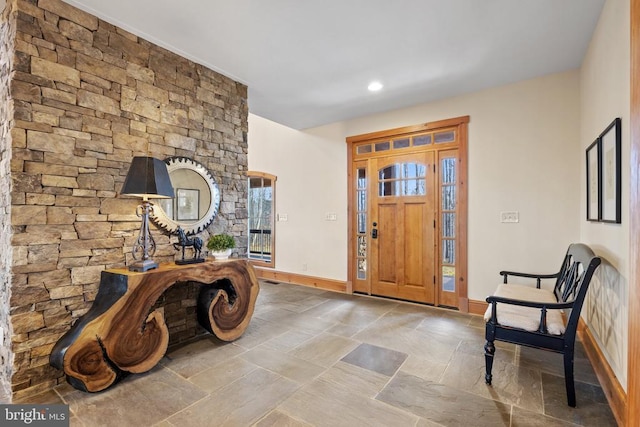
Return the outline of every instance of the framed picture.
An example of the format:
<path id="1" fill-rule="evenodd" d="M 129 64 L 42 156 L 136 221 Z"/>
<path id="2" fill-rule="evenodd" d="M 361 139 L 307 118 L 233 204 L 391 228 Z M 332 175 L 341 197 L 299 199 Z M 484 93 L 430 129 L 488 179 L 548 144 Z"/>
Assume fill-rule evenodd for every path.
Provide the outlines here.
<path id="1" fill-rule="evenodd" d="M 599 143 L 599 137 L 586 149 L 586 176 L 587 180 L 586 184 L 586 217 L 587 221 L 599 221 L 600 219 L 599 205 L 600 195 L 600 190 Z"/>
<path id="2" fill-rule="evenodd" d="M 180 221 L 199 220 L 199 206 L 200 192 L 196 189 L 184 189 L 178 188 L 176 191 L 176 210 L 177 212 L 176 219 Z"/>
<path id="3" fill-rule="evenodd" d="M 602 222 L 621 223 L 621 118 L 616 118 L 600 136 L 600 164 L 601 188 L 600 207 L 601 211 L 600 218 Z"/>

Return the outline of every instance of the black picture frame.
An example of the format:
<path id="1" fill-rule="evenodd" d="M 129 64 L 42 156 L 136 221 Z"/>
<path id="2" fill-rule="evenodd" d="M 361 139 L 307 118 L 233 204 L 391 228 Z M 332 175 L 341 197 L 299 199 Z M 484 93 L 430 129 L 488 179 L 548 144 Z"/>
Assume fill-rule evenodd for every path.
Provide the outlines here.
<path id="1" fill-rule="evenodd" d="M 600 185 L 600 195 L 599 199 L 600 221 L 610 223 L 621 223 L 621 118 L 616 118 L 605 130 L 599 137 L 599 163 Z"/>
<path id="2" fill-rule="evenodd" d="M 601 184 L 600 175 L 600 145 L 599 143 L 600 139 L 598 137 L 586 150 L 586 220 L 595 222 L 600 221 L 601 216 L 600 205 Z"/>

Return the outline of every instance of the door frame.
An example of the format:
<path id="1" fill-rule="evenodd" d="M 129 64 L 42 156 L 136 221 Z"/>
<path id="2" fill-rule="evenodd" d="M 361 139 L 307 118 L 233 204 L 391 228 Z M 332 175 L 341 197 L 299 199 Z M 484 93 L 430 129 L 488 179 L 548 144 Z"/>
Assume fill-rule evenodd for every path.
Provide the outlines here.
<path id="1" fill-rule="evenodd" d="M 459 137 L 458 148 L 459 173 L 460 177 L 459 182 L 459 222 L 458 231 L 460 248 L 458 252 L 459 266 L 459 273 L 457 277 L 458 299 L 458 309 L 462 312 L 468 312 L 469 304 L 467 278 L 468 265 L 467 248 L 468 198 L 468 160 L 468 129 L 469 115 L 453 118 L 386 130 L 346 137 L 347 149 L 347 189 L 348 205 L 347 238 L 348 245 L 347 258 L 348 274 L 346 292 L 353 293 L 353 282 L 356 269 L 353 255 L 356 243 L 354 236 L 354 228 L 353 217 L 355 206 L 354 178 L 353 174 L 354 150 L 357 143 L 369 140 L 388 138 L 396 138 L 413 133 L 434 131 L 443 128 L 457 127 Z"/>

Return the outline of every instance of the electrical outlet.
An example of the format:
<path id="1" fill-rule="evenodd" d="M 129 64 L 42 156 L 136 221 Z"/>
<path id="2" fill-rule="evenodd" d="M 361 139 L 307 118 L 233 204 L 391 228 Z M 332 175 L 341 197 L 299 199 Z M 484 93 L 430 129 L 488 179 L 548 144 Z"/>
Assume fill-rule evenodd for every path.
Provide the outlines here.
<path id="1" fill-rule="evenodd" d="M 328 212 L 330 213 L 326 213 L 325 220 L 328 221 L 336 221 L 337 219 L 337 214 L 332 212 Z"/>
<path id="2" fill-rule="evenodd" d="M 288 221 L 288 215 L 286 214 L 278 214 L 277 217 L 278 221 L 282 222 L 283 221 Z"/>
<path id="3" fill-rule="evenodd" d="M 308 264 L 304 263 L 302 265 L 302 271 L 307 271 L 307 265 Z"/>
<path id="4" fill-rule="evenodd" d="M 517 211 L 504 211 L 500 213 L 500 219 L 501 223 L 518 223 L 519 221 L 519 212 Z"/>

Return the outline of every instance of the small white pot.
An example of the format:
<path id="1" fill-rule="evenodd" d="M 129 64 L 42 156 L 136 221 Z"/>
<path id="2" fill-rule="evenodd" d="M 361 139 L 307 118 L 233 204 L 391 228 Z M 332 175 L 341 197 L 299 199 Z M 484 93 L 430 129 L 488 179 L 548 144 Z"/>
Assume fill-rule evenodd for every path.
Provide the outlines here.
<path id="1" fill-rule="evenodd" d="M 221 260 L 228 259 L 231 254 L 233 250 L 234 249 L 225 249 L 227 250 L 219 251 L 211 251 L 210 254 L 212 256 L 217 260 Z"/>

